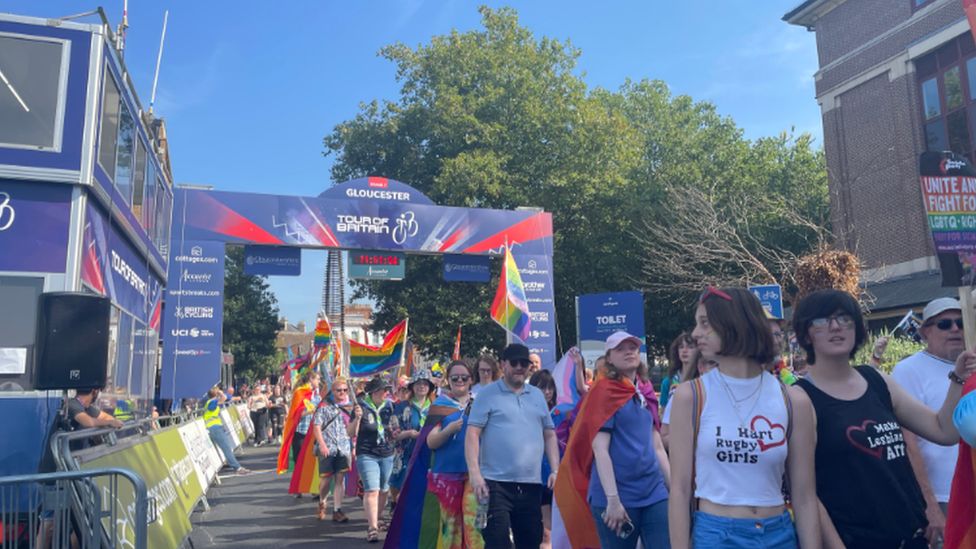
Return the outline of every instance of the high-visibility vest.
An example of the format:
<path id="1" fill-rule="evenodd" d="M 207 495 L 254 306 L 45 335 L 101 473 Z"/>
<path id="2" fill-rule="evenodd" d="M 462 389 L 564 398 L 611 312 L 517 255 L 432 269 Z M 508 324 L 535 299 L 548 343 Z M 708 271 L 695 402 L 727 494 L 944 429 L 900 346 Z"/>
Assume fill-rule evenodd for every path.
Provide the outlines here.
<path id="1" fill-rule="evenodd" d="M 117 401 L 113 414 L 115 418 L 121 421 L 130 421 L 134 419 L 133 410 L 135 406 L 133 401 L 126 399 L 127 400 Z"/>
<path id="2" fill-rule="evenodd" d="M 210 402 L 217 400 L 215 399 L 210 399 L 206 402 L 203 417 L 207 428 L 214 426 L 223 425 L 220 416 L 220 409 L 218 405 L 212 412 L 210 409 Z"/>

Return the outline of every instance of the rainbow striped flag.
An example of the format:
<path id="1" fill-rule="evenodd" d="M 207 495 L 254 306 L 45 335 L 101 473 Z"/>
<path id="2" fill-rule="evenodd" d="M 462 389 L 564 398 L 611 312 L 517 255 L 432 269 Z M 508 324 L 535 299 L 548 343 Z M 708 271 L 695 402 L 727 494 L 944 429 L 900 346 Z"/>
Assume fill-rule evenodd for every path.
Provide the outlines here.
<path id="1" fill-rule="evenodd" d="M 317 320 L 314 336 L 314 341 L 313 343 L 316 348 L 326 347 L 332 343 L 332 328 L 326 316 L 322 318 Z"/>
<path id="2" fill-rule="evenodd" d="M 368 345 L 351 340 L 349 342 L 349 377 L 368 377 L 393 368 L 400 366 L 403 358 L 405 346 L 407 339 L 407 331 L 408 319 L 404 319 L 389 331 L 382 345 L 378 347 Z"/>
<path id="3" fill-rule="evenodd" d="M 523 284 L 517 266 L 509 248 L 506 245 L 504 261 L 499 284 L 490 311 L 491 318 L 505 329 L 515 335 L 523 342 L 527 340 L 531 324 L 529 309 Z"/>

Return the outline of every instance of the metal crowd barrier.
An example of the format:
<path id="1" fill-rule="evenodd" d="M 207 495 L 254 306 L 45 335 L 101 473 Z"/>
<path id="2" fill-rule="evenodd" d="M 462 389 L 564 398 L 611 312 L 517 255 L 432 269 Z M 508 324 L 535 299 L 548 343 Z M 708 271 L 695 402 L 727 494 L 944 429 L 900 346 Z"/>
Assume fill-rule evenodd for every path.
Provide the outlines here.
<path id="1" fill-rule="evenodd" d="M 0 477 L 0 549 L 38 549 L 79 547 L 83 549 L 113 547 L 119 529 L 128 528 L 133 534 L 133 549 L 145 549 L 147 542 L 147 527 L 149 508 L 146 485 L 140 477 L 129 470 L 118 468 L 103 468 L 89 470 Z M 116 504 L 120 477 L 131 483 L 135 496 L 135 504 L 132 509 L 122 509 Z M 99 478 L 104 478 L 100 489 L 94 480 Z"/>

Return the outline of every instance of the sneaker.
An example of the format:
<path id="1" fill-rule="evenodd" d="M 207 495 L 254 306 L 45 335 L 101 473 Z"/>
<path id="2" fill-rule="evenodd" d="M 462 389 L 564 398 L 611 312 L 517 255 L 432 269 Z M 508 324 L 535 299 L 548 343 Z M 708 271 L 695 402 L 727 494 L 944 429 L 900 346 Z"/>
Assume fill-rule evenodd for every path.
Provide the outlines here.
<path id="1" fill-rule="evenodd" d="M 379 531 L 375 528 L 368 528 L 367 531 L 366 538 L 367 542 L 371 543 L 375 543 L 379 542 Z"/>
<path id="2" fill-rule="evenodd" d="M 246 475 L 251 473 L 252 472 L 248 469 L 244 467 L 240 467 L 235 471 L 237 475 Z"/>
<path id="3" fill-rule="evenodd" d="M 332 517 L 333 522 L 340 523 L 345 523 L 349 520 L 347 516 L 340 510 L 335 510 Z"/>

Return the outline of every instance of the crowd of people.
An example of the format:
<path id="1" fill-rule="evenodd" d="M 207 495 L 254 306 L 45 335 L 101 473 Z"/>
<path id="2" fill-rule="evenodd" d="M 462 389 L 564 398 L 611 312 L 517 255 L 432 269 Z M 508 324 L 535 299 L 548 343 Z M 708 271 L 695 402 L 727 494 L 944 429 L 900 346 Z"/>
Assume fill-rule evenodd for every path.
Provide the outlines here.
<path id="1" fill-rule="evenodd" d="M 920 331 L 926 349 L 900 360 L 889 375 L 880 370 L 886 342 L 876 345 L 867 366 L 851 362 L 868 337 L 860 306 L 852 296 L 832 289 L 813 292 L 795 306 L 790 326 L 769 317 L 747 289 L 709 287 L 694 306 L 694 326 L 677 336 L 669 350 L 669 367 L 656 389 L 640 356 L 641 339 L 622 331 L 610 335 L 593 371 L 587 371 L 577 348 L 572 349 L 575 391 L 582 396 L 571 410 L 558 405 L 556 380 L 524 345 L 510 344 L 497 355 L 453 361 L 437 375 L 422 369 L 409 378 L 334 379 L 327 385 L 314 370 L 296 382 L 302 393 L 265 378 L 234 395 L 213 387 L 203 405 L 203 420 L 232 470 L 245 475 L 220 420 L 220 405 L 229 400 L 246 403 L 255 427 L 254 445 L 283 443 L 295 463 L 310 436 L 318 465 L 317 517 L 336 522 L 349 522 L 342 504 L 358 493 L 366 513 L 366 540 L 376 542 L 400 520 L 428 521 L 426 542 L 436 548 L 641 547 L 894 548 L 941 547 L 960 436 L 951 418 L 965 382 L 976 368 L 976 352 L 965 350 L 961 305 L 953 298 L 939 298 L 924 306 Z M 71 427 L 121 426 L 121 419 L 97 408 L 98 391 L 79 391 L 66 407 Z M 417 500 L 402 502 L 418 477 L 425 492 L 437 499 L 434 514 L 407 509 Z M 803 355 L 791 372 L 784 363 L 784 328 L 791 328 Z M 285 433 L 285 416 L 299 393 L 295 432 Z"/>

